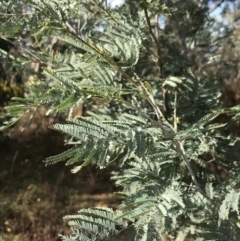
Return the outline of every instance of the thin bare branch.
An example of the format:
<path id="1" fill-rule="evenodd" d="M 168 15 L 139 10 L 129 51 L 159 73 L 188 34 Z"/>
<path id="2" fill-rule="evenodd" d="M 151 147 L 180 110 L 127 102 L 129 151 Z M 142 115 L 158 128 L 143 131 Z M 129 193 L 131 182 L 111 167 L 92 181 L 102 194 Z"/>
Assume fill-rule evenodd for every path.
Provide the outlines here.
<path id="1" fill-rule="evenodd" d="M 158 39 L 155 35 L 152 30 L 152 28 L 147 8 L 145 6 L 144 11 L 145 17 L 147 22 L 149 33 L 155 44 L 157 49 L 157 64 L 159 75 L 159 77 L 162 77 L 162 71 L 161 54 L 161 50 L 160 45 Z M 155 24 L 155 28 L 156 28 L 156 22 Z M 158 22 L 158 18 L 157 20 Z M 157 25 L 158 23 L 157 21 Z M 158 26 L 157 27 L 158 29 Z"/>
<path id="2" fill-rule="evenodd" d="M 210 13 L 217 9 L 219 6 L 220 8 L 220 5 L 226 0 L 222 0 L 218 2 L 211 8 L 210 8 L 208 12 Z"/>

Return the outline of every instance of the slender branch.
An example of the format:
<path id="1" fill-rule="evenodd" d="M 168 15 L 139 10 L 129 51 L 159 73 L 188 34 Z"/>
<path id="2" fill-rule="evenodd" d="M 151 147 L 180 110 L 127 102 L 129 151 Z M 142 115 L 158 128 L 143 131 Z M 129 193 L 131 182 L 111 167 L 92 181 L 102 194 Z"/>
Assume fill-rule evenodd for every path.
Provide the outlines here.
<path id="1" fill-rule="evenodd" d="M 114 61 L 112 57 L 109 56 L 109 54 L 105 53 L 104 49 L 103 51 L 102 51 L 95 46 L 91 45 L 81 38 L 81 36 L 77 35 L 77 34 L 74 28 L 66 21 L 65 24 L 67 32 L 74 36 L 75 37 L 79 40 L 84 44 L 90 48 L 94 51 L 100 56 L 108 62 L 114 69 L 122 74 L 133 86 L 138 87 L 138 86 L 137 82 L 133 81 L 133 80 L 118 64 Z"/>
<path id="2" fill-rule="evenodd" d="M 211 200 L 205 193 L 201 188 L 199 184 L 196 179 L 194 171 L 193 171 L 190 163 L 185 153 L 184 148 L 181 142 L 180 142 L 176 140 L 173 141 L 176 146 L 176 147 L 178 151 L 178 153 L 180 153 L 183 159 L 186 164 L 189 171 L 192 179 L 195 185 L 197 191 L 201 193 L 206 199 Z"/>
<path id="3" fill-rule="evenodd" d="M 24 47 L 20 45 L 17 45 L 16 48 L 21 51 L 18 52 L 20 56 L 24 56 L 27 55 L 32 58 L 28 58 L 32 61 L 37 61 L 37 63 L 42 64 L 47 64 L 48 66 L 55 67 L 54 64 L 53 64 L 49 62 L 45 62 L 43 61 L 36 55 L 27 47 Z M 14 42 L 2 36 L 1 35 L 1 39 L 3 39 L 14 46 L 15 46 Z"/>
<path id="4" fill-rule="evenodd" d="M 151 37 L 155 43 L 157 50 L 157 64 L 159 75 L 159 77 L 162 77 L 162 71 L 161 54 L 161 49 L 157 38 L 154 33 L 153 33 L 151 24 L 150 19 L 148 13 L 148 11 L 146 7 L 144 7 L 144 12 L 148 27 L 149 33 Z M 156 24 L 158 24 L 157 22 Z M 158 19 L 157 20 L 158 22 Z M 156 28 L 156 25 L 155 26 Z M 157 27 L 158 29 L 158 26 Z"/>
<path id="5" fill-rule="evenodd" d="M 177 131 L 177 123 L 178 125 L 177 116 L 177 92 L 175 91 L 174 106 L 174 129 L 176 133 Z"/>
<path id="6" fill-rule="evenodd" d="M 159 14 L 156 14 L 155 17 L 155 29 L 156 39 L 160 38 L 159 37 L 159 26 L 158 22 L 159 18 Z"/>
<path id="7" fill-rule="evenodd" d="M 203 196 L 209 200 L 211 199 L 204 193 L 204 192 L 200 187 L 199 183 L 198 183 L 193 170 L 191 166 L 190 162 L 187 157 L 183 146 L 181 142 L 173 139 L 172 141 L 176 147 L 176 150 L 181 157 L 182 157 L 189 171 L 194 184 L 195 184 L 196 190 L 202 194 Z M 166 123 L 169 128 L 174 132 L 175 132 L 175 130 L 173 126 L 166 120 L 158 106 L 156 105 L 154 100 L 153 98 L 146 88 L 145 89 L 146 93 L 147 91 L 147 99 L 154 109 L 156 113 L 160 124 L 160 128 L 162 129 L 163 134 L 167 134 L 167 132 L 164 127 L 162 123 Z"/>
<path id="8" fill-rule="evenodd" d="M 33 12 L 30 13 L 0 13 L 0 16 L 4 17 L 7 16 L 24 16 L 36 14 Z"/>
<path id="9" fill-rule="evenodd" d="M 105 8 L 100 5 L 102 4 L 99 4 L 99 2 L 95 0 L 93 0 L 97 6 L 99 8 L 104 12 L 105 12 L 108 17 L 116 24 L 120 24 L 121 23 L 117 22 L 115 18 L 111 15 L 107 9 L 107 6 L 105 6 Z M 107 4 L 107 0 L 105 3 Z"/>
<path id="10" fill-rule="evenodd" d="M 209 10 L 208 12 L 210 13 L 217 9 L 225 0 L 222 0 L 217 3 L 210 9 Z"/>
<path id="11" fill-rule="evenodd" d="M 157 13 L 155 16 L 155 34 L 153 33 L 151 24 L 147 9 L 145 6 L 144 10 L 145 16 L 147 23 L 150 35 L 155 43 L 157 50 L 157 63 L 159 75 L 159 77 L 164 77 L 163 75 L 163 71 L 161 57 L 161 50 L 158 39 L 159 37 L 159 31 L 158 22 L 159 16 Z M 164 102 L 164 110 L 167 118 L 168 114 L 168 108 L 167 97 L 168 93 L 167 89 L 163 88 L 162 87 Z"/>
<path id="12" fill-rule="evenodd" d="M 179 23 L 174 13 L 172 11 L 171 14 L 174 19 L 176 25 L 177 31 L 176 31 L 180 39 L 181 43 L 182 46 L 181 46 L 183 50 L 183 54 L 186 61 L 188 61 L 188 53 L 186 44 L 185 40 L 185 36 L 183 37 L 181 36 Z"/>
<path id="13" fill-rule="evenodd" d="M 166 118 L 166 119 L 170 116 L 168 102 L 168 89 L 166 87 L 162 87 L 163 101 L 163 106 Z"/>

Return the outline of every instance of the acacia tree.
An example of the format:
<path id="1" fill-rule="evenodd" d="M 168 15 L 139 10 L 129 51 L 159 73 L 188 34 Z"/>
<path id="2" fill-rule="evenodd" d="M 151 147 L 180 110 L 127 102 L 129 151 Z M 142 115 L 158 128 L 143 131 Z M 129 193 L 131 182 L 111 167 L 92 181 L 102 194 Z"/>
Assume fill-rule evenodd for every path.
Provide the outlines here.
<path id="1" fill-rule="evenodd" d="M 59 112 L 72 111 L 73 107 L 80 103 L 92 103 L 100 98 L 104 105 L 88 112 L 88 117 L 68 118 L 64 124 L 55 124 L 52 128 L 71 136 L 70 149 L 56 156 L 50 157 L 46 160 L 47 165 L 66 160 L 66 165 L 75 165 L 71 172 L 76 173 L 84 166 L 93 164 L 102 169 L 114 162 L 119 168 L 111 175 L 117 184 L 124 190 L 115 194 L 124 196 L 124 202 L 115 210 L 108 208 L 91 208 L 82 210 L 76 215 L 65 216 L 74 232 L 69 236 L 62 236 L 62 240 L 115 240 L 125 231 L 125 240 L 166 240 L 167 236 L 174 240 L 183 240 L 187 237 L 193 240 L 239 240 L 240 235 L 239 224 L 239 157 L 236 153 L 238 137 L 227 137 L 226 123 L 216 123 L 215 118 L 222 114 L 230 115 L 234 121 L 238 119 L 239 107 L 221 108 L 218 103 L 219 92 L 216 86 L 217 78 L 195 71 L 191 56 L 194 50 L 204 41 L 212 40 L 208 27 L 211 21 L 207 21 L 209 10 L 205 1 L 200 4 L 192 0 L 184 1 L 127 1 L 119 8 L 111 9 L 104 0 L 74 1 L 43 1 L 33 0 L 22 3 L 15 0 L 1 3 L 1 19 L 4 23 L 0 29 L 6 39 L 17 35 L 24 30 L 31 39 L 32 47 L 21 46 L 21 58 L 15 59 L 15 64 L 34 61 L 42 65 L 43 72 L 35 78 L 36 86 L 39 82 L 38 95 L 26 98 L 16 98 L 12 105 L 6 108 L 7 115 L 20 115 L 31 107 L 35 108 L 40 105 L 46 105 Z M 50 48 L 53 38 L 66 44 L 67 50 L 63 53 L 54 51 Z M 209 171 L 209 163 L 223 168 L 229 177 L 222 180 L 218 173 Z M 159 26 L 160 17 L 165 19 L 166 23 L 164 30 Z"/>

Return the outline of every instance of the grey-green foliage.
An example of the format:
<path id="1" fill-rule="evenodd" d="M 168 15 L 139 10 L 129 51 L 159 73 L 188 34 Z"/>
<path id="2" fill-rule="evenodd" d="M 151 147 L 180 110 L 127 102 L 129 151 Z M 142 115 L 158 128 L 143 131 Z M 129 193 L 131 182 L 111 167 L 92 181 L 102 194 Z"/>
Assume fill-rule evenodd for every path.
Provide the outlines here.
<path id="1" fill-rule="evenodd" d="M 15 19 L 11 16 L 2 14 L 16 1 L 7 1 L 1 4 L 1 16 L 6 20 L 0 29 L 9 36 L 20 29 L 28 29 L 33 36 L 56 37 L 72 48 L 68 51 L 53 58 L 40 52 L 39 58 L 53 64 L 52 69 L 44 68 L 44 81 L 42 94 L 34 99 L 27 99 L 25 103 L 52 105 L 58 112 L 69 111 L 79 103 L 85 103 L 96 98 L 104 99 L 104 107 L 91 110 L 88 117 L 70 118 L 64 123 L 57 123 L 51 127 L 55 130 L 60 131 L 70 136 L 72 147 L 63 153 L 46 159 L 46 164 L 53 164 L 64 160 L 67 165 L 75 165 L 71 172 L 76 173 L 84 166 L 94 164 L 103 169 L 112 162 L 116 162 L 119 167 L 112 177 L 119 186 L 123 187 L 123 191 L 115 194 L 125 196 L 124 200 L 117 210 L 94 208 L 79 211 L 78 215 L 65 216 L 74 232 L 69 236 L 62 236 L 62 240 L 117 240 L 123 232 L 127 240 L 145 241 L 164 240 L 165 235 L 173 239 L 183 240 L 190 234 L 196 240 L 240 240 L 239 205 L 239 183 L 238 174 L 240 160 L 238 155 L 231 155 L 238 147 L 238 139 L 234 137 L 229 141 L 226 130 L 222 130 L 225 124 L 213 122 L 219 115 L 226 114 L 237 120 L 240 108 L 236 107 L 225 109 L 218 107 L 218 94 L 214 81 L 207 76 L 197 77 L 188 67 L 179 75 L 167 75 L 167 66 L 164 73 L 164 62 L 155 61 L 158 71 L 154 72 L 156 76 L 139 75 L 140 71 L 135 66 L 141 66 L 141 52 L 152 51 L 150 47 L 160 48 L 160 44 L 156 46 L 155 32 L 150 28 L 153 15 L 173 11 L 180 1 L 171 1 L 169 5 L 160 6 L 154 1 L 139 1 L 132 12 L 128 6 L 128 0 L 121 8 L 113 10 L 106 5 L 106 1 L 79 1 L 68 4 L 64 1 L 35 1 L 30 1 L 32 14 L 23 15 L 22 19 Z M 210 162 L 229 170 L 229 178 L 221 182 L 215 172 L 210 172 L 208 166 Z M 84 19 L 90 19 L 90 26 L 82 36 L 74 26 L 72 19 Z M 9 114 L 17 114 L 19 109 L 24 111 L 27 106 L 13 105 L 7 109 L 13 111 Z M 168 88 L 168 100 L 163 101 L 164 95 L 160 94 L 159 88 Z M 168 113 L 164 113 L 158 106 L 168 105 Z M 162 58 L 158 50 L 157 59 Z M 83 18 L 80 10 L 85 11 Z"/>

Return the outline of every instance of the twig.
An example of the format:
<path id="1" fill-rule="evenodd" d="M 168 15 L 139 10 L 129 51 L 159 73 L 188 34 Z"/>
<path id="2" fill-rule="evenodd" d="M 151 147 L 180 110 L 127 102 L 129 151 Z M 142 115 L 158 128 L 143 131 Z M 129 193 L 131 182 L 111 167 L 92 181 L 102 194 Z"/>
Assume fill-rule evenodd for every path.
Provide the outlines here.
<path id="1" fill-rule="evenodd" d="M 172 141 L 176 147 L 176 150 L 178 153 L 183 159 L 190 173 L 192 179 L 195 185 L 197 191 L 201 193 L 203 196 L 209 200 L 211 199 L 204 193 L 204 192 L 200 187 L 200 186 L 195 176 L 195 174 L 191 166 L 190 162 L 187 157 L 183 146 L 181 142 L 173 139 Z M 160 124 L 160 128 L 162 129 L 163 134 L 167 135 L 167 132 L 164 127 L 162 123 L 166 123 L 169 128 L 174 132 L 175 132 L 175 130 L 173 126 L 166 120 L 158 106 L 156 104 L 153 98 L 146 88 L 145 87 L 145 91 L 147 92 L 147 99 L 154 109 L 157 116 Z"/>
<path id="2" fill-rule="evenodd" d="M 210 9 L 209 10 L 208 12 L 210 13 L 217 9 L 225 0 L 222 0 L 217 3 Z"/>
<path id="3" fill-rule="evenodd" d="M 111 15 L 107 9 L 107 6 L 105 6 L 105 8 L 100 5 L 102 4 L 99 4 L 99 2 L 95 0 L 93 0 L 96 4 L 98 8 L 99 8 L 104 12 L 105 12 L 108 17 L 110 17 L 110 19 L 114 22 L 116 23 L 114 24 L 119 24 L 121 23 L 117 22 L 115 18 Z M 107 0 L 106 3 L 107 5 Z"/>
<path id="4" fill-rule="evenodd" d="M 168 104 L 168 89 L 166 87 L 162 87 L 163 101 L 163 108 L 165 113 L 166 119 L 170 116 Z"/>
<path id="5" fill-rule="evenodd" d="M 181 36 L 180 31 L 180 27 L 177 19 L 174 13 L 172 11 L 171 14 L 173 18 L 174 18 L 177 30 L 178 31 L 176 31 L 180 39 L 183 51 L 183 53 L 185 60 L 187 60 L 188 62 L 187 47 L 185 42 L 185 38 Z"/>
<path id="6" fill-rule="evenodd" d="M 132 80 L 132 78 L 114 61 L 112 57 L 111 57 L 103 51 L 102 51 L 96 47 L 98 46 L 92 46 L 92 45 L 88 43 L 84 40 L 78 35 L 77 34 L 74 28 L 66 21 L 65 24 L 67 32 L 74 36 L 75 37 L 79 40 L 85 45 L 92 49 L 95 52 L 101 57 L 107 61 L 114 69 L 122 74 L 133 86 L 138 87 L 138 83 Z"/>
<path id="7" fill-rule="evenodd" d="M 34 53 L 33 54 L 29 48 L 21 46 L 22 45 L 18 45 L 15 47 L 21 50 L 21 52 L 18 51 L 18 52 L 21 56 L 25 56 L 23 55 L 26 54 L 33 58 L 34 59 L 30 59 L 33 61 L 37 61 L 37 63 L 42 64 L 46 64 L 49 66 L 54 67 L 56 67 L 51 63 L 47 62 L 47 63 L 46 62 L 42 62 L 41 59 L 39 59 Z M 14 42 L 2 36 L 0 37 L 3 39 L 14 46 L 15 46 Z"/>
<path id="8" fill-rule="evenodd" d="M 196 189 L 196 191 L 200 192 L 206 199 L 211 200 L 210 197 L 209 198 L 201 188 L 197 180 L 193 171 L 190 163 L 185 153 L 185 151 L 183 147 L 182 143 L 176 140 L 175 140 L 173 141 L 176 146 L 177 149 L 179 154 L 181 154 L 181 155 L 183 159 L 186 164 L 189 171 L 192 179 L 195 185 Z"/>
<path id="9" fill-rule="evenodd" d="M 177 116 L 177 92 L 175 91 L 174 106 L 174 129 L 176 133 L 177 131 L 177 123 L 178 125 Z"/>
<path id="10" fill-rule="evenodd" d="M 162 71 L 161 54 L 161 49 L 157 38 L 154 34 L 152 30 L 152 28 L 150 20 L 148 13 L 148 11 L 146 7 L 144 7 L 144 12 L 148 27 L 149 33 L 151 37 L 155 43 L 157 50 L 157 64 L 159 75 L 159 77 L 162 77 Z M 157 22 L 156 24 L 155 22 L 155 28 L 156 26 Z M 158 22 L 158 19 L 157 20 Z M 158 29 L 158 26 L 157 27 Z"/>

